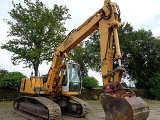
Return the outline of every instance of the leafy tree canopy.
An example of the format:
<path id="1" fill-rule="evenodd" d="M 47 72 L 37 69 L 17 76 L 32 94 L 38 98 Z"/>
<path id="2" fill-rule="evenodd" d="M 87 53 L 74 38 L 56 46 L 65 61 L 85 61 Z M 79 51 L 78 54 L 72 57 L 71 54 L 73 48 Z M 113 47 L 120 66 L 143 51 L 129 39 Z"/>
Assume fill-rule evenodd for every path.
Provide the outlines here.
<path id="1" fill-rule="evenodd" d="M 123 60 L 123 64 L 124 64 L 128 74 L 130 75 L 131 80 L 135 80 L 136 82 L 136 87 L 139 88 L 143 88 L 147 89 L 149 87 L 147 84 L 151 77 L 153 77 L 156 72 L 160 70 L 159 63 L 160 65 L 160 51 L 159 53 L 160 45 L 160 40 L 153 36 L 152 32 L 150 30 L 148 31 L 143 30 L 145 29 L 140 29 L 137 31 L 133 31 L 133 27 L 130 24 L 126 23 L 125 25 L 124 23 L 119 31 L 119 36 L 121 45 Z"/>
<path id="2" fill-rule="evenodd" d="M 149 92 L 149 97 L 153 99 L 159 99 L 160 101 L 160 71 L 159 71 L 155 73 L 154 74 L 149 80 L 147 84 L 148 85 L 150 89 L 148 90 Z"/>
<path id="3" fill-rule="evenodd" d="M 86 54 L 88 59 L 86 59 L 86 63 L 88 63 L 88 67 L 94 71 L 100 72 L 101 68 L 100 59 L 100 46 L 99 35 L 99 31 L 97 30 L 88 37 L 90 38 L 85 41 L 85 48 Z"/>
<path id="4" fill-rule="evenodd" d="M 72 50 L 70 52 L 69 56 L 72 60 L 76 61 L 76 64 L 77 62 L 80 66 L 81 74 L 82 78 L 84 78 L 88 76 L 88 63 L 85 61 L 88 60 L 88 55 L 87 55 L 85 47 L 83 45 L 84 43 L 83 42 L 80 44 Z"/>
<path id="5" fill-rule="evenodd" d="M 9 31 L 8 32 L 8 36 L 12 36 L 14 38 L 10 40 L 5 44 L 2 44 L 1 48 L 13 52 L 12 61 L 13 65 L 17 65 L 22 62 L 25 66 L 24 67 L 34 68 L 36 76 L 38 73 L 38 68 L 40 64 L 44 61 L 51 61 L 54 49 L 58 46 L 59 43 L 63 40 L 65 36 L 64 36 L 66 29 L 64 26 L 66 20 L 70 18 L 70 14 L 68 14 L 68 10 L 66 6 L 59 6 L 55 4 L 54 4 L 52 9 L 50 9 L 39 0 L 35 0 L 37 1 L 33 2 L 30 0 L 24 0 L 24 6 L 20 5 L 22 4 L 20 3 L 17 4 L 12 1 L 13 7 L 14 7 L 9 13 L 8 11 L 9 15 L 13 18 L 10 20 L 5 19 L 5 21 L 10 27 Z"/>

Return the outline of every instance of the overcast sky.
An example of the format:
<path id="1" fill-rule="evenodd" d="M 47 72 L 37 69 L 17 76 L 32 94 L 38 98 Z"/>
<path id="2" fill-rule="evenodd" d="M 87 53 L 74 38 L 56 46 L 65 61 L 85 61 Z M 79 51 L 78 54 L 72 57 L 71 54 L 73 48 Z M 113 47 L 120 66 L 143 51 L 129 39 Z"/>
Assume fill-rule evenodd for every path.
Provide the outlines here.
<path id="1" fill-rule="evenodd" d="M 146 30 L 151 30 L 155 36 L 160 36 L 160 0 L 112 0 L 112 2 L 116 2 L 119 6 L 121 11 L 121 16 L 122 22 L 129 22 L 136 30 L 142 28 Z M 103 1 L 105 0 L 42 0 L 44 4 L 50 8 L 52 8 L 53 4 L 64 5 L 66 5 L 69 10 L 72 19 L 68 20 L 67 19 L 66 25 L 65 25 L 68 31 L 68 32 L 73 29 L 78 27 L 80 25 L 88 18 L 103 6 Z M 0 0 L 0 44 L 5 42 L 10 38 L 7 38 L 7 31 L 9 30 L 9 26 L 3 21 L 3 18 L 7 18 L 11 19 L 7 12 L 11 10 L 13 8 L 12 5 L 12 0 Z M 1 69 L 5 69 L 11 72 L 12 71 L 19 71 L 23 73 L 28 76 L 29 76 L 32 70 L 27 68 L 23 69 L 23 65 L 16 66 L 12 65 L 11 60 L 12 53 L 9 52 L 5 50 L 0 49 L 0 67 Z M 39 70 L 41 74 L 45 74 L 47 73 L 50 66 L 48 64 L 48 66 L 44 64 L 40 66 Z M 100 75 L 99 74 L 92 71 L 90 71 L 89 74 L 90 76 L 94 76 L 95 78 L 100 79 L 99 83 L 102 84 Z M 23 0 L 14 0 L 15 3 L 19 3 L 19 2 L 23 3 Z"/>

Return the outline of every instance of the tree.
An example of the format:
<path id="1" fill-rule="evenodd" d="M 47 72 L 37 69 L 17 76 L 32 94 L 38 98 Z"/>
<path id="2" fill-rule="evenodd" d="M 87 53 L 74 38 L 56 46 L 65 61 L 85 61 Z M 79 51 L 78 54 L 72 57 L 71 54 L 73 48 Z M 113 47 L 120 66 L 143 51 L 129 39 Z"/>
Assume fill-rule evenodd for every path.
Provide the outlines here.
<path id="1" fill-rule="evenodd" d="M 124 29 L 120 29 L 119 34 L 123 56 L 123 64 L 124 64 L 128 74 L 129 74 L 131 79 L 136 81 L 136 87 L 139 88 L 149 89 L 148 83 L 151 77 L 154 76 L 154 73 L 160 70 L 160 68 L 158 67 L 160 63 L 160 51 L 159 53 L 160 45 L 160 41 L 155 38 L 150 30 L 148 31 L 143 30 L 145 29 L 141 29 L 137 31 L 133 31 L 133 27 L 129 24 L 127 22 L 126 26 L 125 24 L 121 27 Z"/>
<path id="2" fill-rule="evenodd" d="M 1 69 L 0 67 L 0 89 L 2 85 L 1 86 L 1 81 L 3 77 L 7 74 L 8 74 L 8 71 L 4 69 Z"/>
<path id="3" fill-rule="evenodd" d="M 88 76 L 88 63 L 85 61 L 88 60 L 88 54 L 87 56 L 84 46 L 83 48 L 83 43 L 82 43 L 80 44 L 72 50 L 70 51 L 69 56 L 70 58 L 80 65 L 80 67 L 82 79 Z"/>
<path id="4" fill-rule="evenodd" d="M 40 63 L 41 65 L 43 61 L 51 61 L 54 49 L 57 47 L 60 42 L 64 39 L 65 35 L 64 36 L 66 29 L 64 26 L 65 21 L 70 18 L 70 14 L 68 14 L 68 9 L 64 6 L 59 6 L 55 4 L 54 4 L 52 9 L 50 9 L 40 1 L 36 0 L 34 4 L 31 0 L 24 0 L 25 7 L 21 5 L 21 3 L 15 4 L 17 3 L 12 2 L 14 8 L 9 12 L 8 11 L 9 15 L 13 18 L 10 20 L 5 19 L 5 21 L 9 26 L 10 24 L 10 29 L 8 32 L 8 36 L 10 36 L 14 37 L 13 39 L 9 40 L 6 44 L 2 44 L 1 48 L 13 52 L 12 61 L 13 65 L 17 65 L 22 62 L 23 62 L 25 68 L 26 67 L 33 68 L 35 72 L 35 76 L 39 75 L 38 74 L 38 70 Z"/>
<path id="5" fill-rule="evenodd" d="M 100 44 L 99 37 L 100 39 L 99 32 L 97 29 L 95 32 L 90 35 L 88 40 L 85 41 L 85 49 L 87 57 L 86 62 L 87 64 L 88 62 L 88 67 L 93 70 L 99 72 L 101 71 L 100 60 L 101 62 L 100 57 Z"/>
<path id="6" fill-rule="evenodd" d="M 8 71 L 4 69 L 1 69 L 0 67 L 0 81 L 2 79 L 4 75 L 8 73 Z"/>
<path id="7" fill-rule="evenodd" d="M 26 78 L 26 76 L 19 72 L 10 72 L 6 74 L 5 74 L 1 80 L 0 83 L 1 87 L 7 89 L 18 90 L 20 85 L 20 81 L 24 78 Z"/>
<path id="8" fill-rule="evenodd" d="M 99 39 L 99 32 L 98 30 L 96 31 L 89 36 L 89 38 L 81 43 L 76 47 L 72 50 L 71 51 L 69 55 L 71 59 L 75 61 L 80 64 L 80 66 L 82 74 L 82 78 L 84 78 L 88 76 L 88 70 L 91 69 L 95 71 L 100 71 L 100 54 L 99 50 L 100 52 Z"/>
<path id="9" fill-rule="evenodd" d="M 99 37 L 99 32 L 98 30 L 96 31 L 89 36 L 89 38 L 81 43 L 76 47 L 72 50 L 71 51 L 69 57 L 70 55 L 70 58 L 80 64 L 80 66 L 82 74 L 82 78 L 84 78 L 88 76 L 88 70 L 91 69 L 95 71 L 99 71 L 98 72 L 101 70 L 100 65 L 100 54 Z"/>
<path id="10" fill-rule="evenodd" d="M 148 83 L 147 83 L 150 88 L 148 91 L 149 91 L 148 94 L 149 92 L 149 97 L 153 99 L 159 99 L 160 101 L 160 71 L 157 72 L 150 78 Z"/>
<path id="11" fill-rule="evenodd" d="M 91 89 L 98 87 L 98 81 L 93 77 L 88 77 L 84 78 L 82 85 L 84 88 L 92 90 Z"/>

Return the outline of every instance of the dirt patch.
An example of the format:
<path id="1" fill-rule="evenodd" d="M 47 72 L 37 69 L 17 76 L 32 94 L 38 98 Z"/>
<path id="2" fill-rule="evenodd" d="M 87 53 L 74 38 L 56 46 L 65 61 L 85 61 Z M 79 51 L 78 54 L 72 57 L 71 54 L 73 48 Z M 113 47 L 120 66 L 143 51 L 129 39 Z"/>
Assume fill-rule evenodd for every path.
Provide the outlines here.
<path id="1" fill-rule="evenodd" d="M 146 120 L 159 120 L 160 118 L 160 101 L 156 100 L 158 101 L 154 100 L 146 100 L 147 104 L 148 103 L 150 110 L 149 118 Z"/>
<path id="2" fill-rule="evenodd" d="M 105 117 L 103 110 L 101 106 L 100 101 L 87 100 L 88 104 L 89 102 L 90 107 L 90 111 L 88 115 L 84 118 L 76 118 L 68 116 L 62 115 L 62 120 L 104 120 L 104 115 Z M 0 120 L 27 120 L 27 119 L 21 116 L 16 114 L 15 112 L 14 114 L 13 105 L 12 107 L 13 102 L 0 102 Z M 146 101 L 148 104 L 150 108 L 150 114 L 148 119 L 146 120 L 159 120 L 160 116 L 160 101 L 152 100 L 146 100 Z"/>

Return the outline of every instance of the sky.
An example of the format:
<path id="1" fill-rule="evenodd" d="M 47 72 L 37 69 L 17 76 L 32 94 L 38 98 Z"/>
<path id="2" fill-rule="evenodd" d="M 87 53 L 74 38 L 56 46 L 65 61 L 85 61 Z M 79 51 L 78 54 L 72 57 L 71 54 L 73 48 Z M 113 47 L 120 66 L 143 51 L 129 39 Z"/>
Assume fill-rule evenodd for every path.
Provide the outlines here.
<path id="1" fill-rule="evenodd" d="M 135 30 L 141 29 L 142 28 L 146 30 L 150 30 L 153 32 L 154 36 L 160 36 L 160 0 L 111 0 L 112 2 L 116 2 L 119 6 L 120 7 L 121 15 L 122 22 L 127 22 L 131 24 Z M 66 21 L 65 27 L 67 28 L 68 32 L 75 28 L 76 28 L 81 25 L 84 21 L 92 15 L 103 6 L 103 4 L 104 0 L 40 0 L 50 8 L 55 4 L 62 5 L 66 5 L 69 10 L 69 14 L 71 14 L 71 19 Z M 7 35 L 7 31 L 9 30 L 9 26 L 4 22 L 3 18 L 11 19 L 8 13 L 13 7 L 12 4 L 12 0 L 4 0 L 0 0 L 0 45 L 5 43 L 10 39 Z M 3 49 L 0 49 L 0 68 L 8 70 L 10 72 L 15 71 L 19 71 L 28 76 L 30 76 L 30 72 L 34 71 L 28 68 L 24 68 L 23 64 L 17 65 L 19 66 L 14 66 L 11 62 L 11 57 L 13 53 L 7 51 Z M 89 70 L 89 76 L 92 76 L 99 80 L 99 84 L 102 85 L 101 76 L 100 74 L 93 71 Z M 45 74 L 48 72 L 50 65 L 42 64 L 39 69 L 40 73 L 41 74 Z M 23 0 L 13 0 L 16 3 L 23 3 Z"/>

